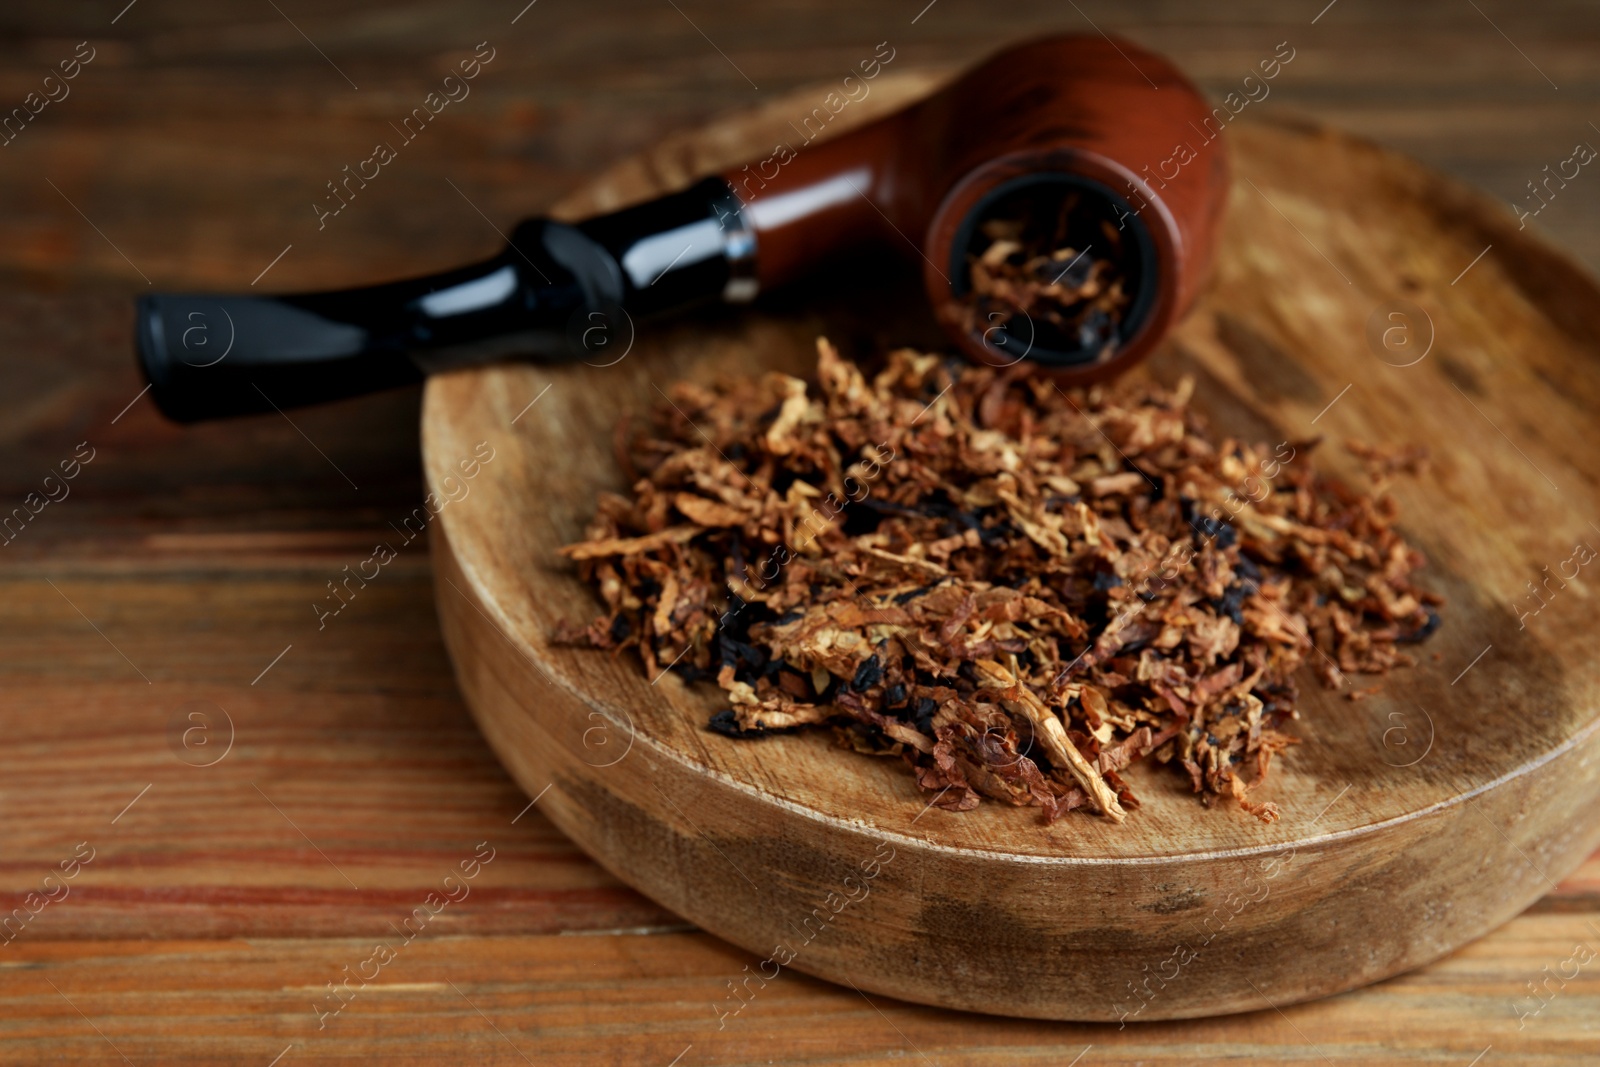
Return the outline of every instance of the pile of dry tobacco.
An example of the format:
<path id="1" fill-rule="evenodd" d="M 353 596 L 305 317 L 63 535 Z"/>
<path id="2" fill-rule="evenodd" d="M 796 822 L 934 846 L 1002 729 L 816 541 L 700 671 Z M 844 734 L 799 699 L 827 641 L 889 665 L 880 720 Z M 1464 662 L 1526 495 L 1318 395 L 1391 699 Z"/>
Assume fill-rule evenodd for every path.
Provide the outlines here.
<path id="1" fill-rule="evenodd" d="M 637 648 L 652 679 L 665 669 L 718 682 L 731 702 L 709 725 L 732 738 L 827 724 L 855 751 L 903 758 L 942 807 L 968 810 L 984 797 L 1041 808 L 1050 821 L 1081 805 L 1119 820 L 1137 802 L 1120 771 L 1148 757 L 1183 773 L 1205 802 L 1229 796 L 1263 820 L 1277 812 L 1246 797 L 1290 738 L 1282 728 L 1295 714 L 1295 674 L 1304 663 L 1332 686 L 1347 672 L 1381 672 L 1411 659 L 1398 648 L 1433 631 L 1439 600 L 1411 583 L 1423 559 L 1394 532 L 1392 501 L 1351 491 L 1310 470 L 1307 441 L 1262 447 L 1212 438 L 1187 403 L 1190 391 L 1142 384 L 1067 393 L 1019 365 L 1003 372 L 900 350 L 870 379 L 821 340 L 817 385 L 777 374 L 716 385 L 679 384 L 644 424 L 624 424 L 617 444 L 633 495 L 603 495 L 587 540 L 564 550 L 600 591 L 606 614 L 564 638 L 608 649 Z"/>

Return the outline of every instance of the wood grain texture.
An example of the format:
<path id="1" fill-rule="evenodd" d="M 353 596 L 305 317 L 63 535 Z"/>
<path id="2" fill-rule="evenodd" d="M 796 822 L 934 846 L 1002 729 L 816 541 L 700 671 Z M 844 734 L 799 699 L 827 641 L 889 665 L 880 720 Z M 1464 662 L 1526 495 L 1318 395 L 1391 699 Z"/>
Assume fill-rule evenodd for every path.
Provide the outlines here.
<path id="1" fill-rule="evenodd" d="M 83 38 L 103 49 L 66 100 L 0 155 L 0 490 L 14 504 L 85 437 L 101 450 L 64 504 L 50 506 L 0 558 L 0 720 L 18 743 L 0 748 L 0 893 L 11 907 L 85 837 L 101 849 L 71 897 L 0 955 L 0 1062 L 123 1064 L 96 1026 L 139 1063 L 257 1063 L 354 1062 L 526 1062 L 451 989 L 405 987 L 453 979 L 534 1062 L 640 1062 L 721 1063 L 884 1062 L 1003 1063 L 1108 1064 L 1471 1064 L 1588 1065 L 1600 1025 L 1600 993 L 1591 964 L 1520 1030 L 1512 1010 L 1600 918 L 1600 861 L 1592 859 L 1517 919 L 1436 964 L 1368 989 L 1284 1011 L 1139 1027 L 1025 1023 L 914 1008 L 789 974 L 721 1035 L 710 1002 L 751 958 L 701 934 L 501 937 L 512 929 L 668 929 L 677 922 L 590 863 L 540 816 L 500 768 L 460 703 L 438 635 L 430 571 L 419 542 L 327 630 L 318 632 L 309 604 L 419 502 L 416 390 L 274 417 L 180 431 L 139 403 L 111 423 L 141 388 L 130 355 L 128 296 L 146 284 L 97 227 L 161 288 L 244 287 L 291 241 L 295 246 L 260 283 L 277 291 L 357 283 L 434 270 L 492 252 L 501 241 L 472 205 L 502 227 L 540 210 L 608 164 L 676 130 L 842 73 L 887 38 L 901 51 L 894 65 L 956 67 L 1026 33 L 1084 29 L 1081 14 L 1057 3 L 975 4 L 943 0 L 926 13 L 825 0 L 727 11 L 679 3 L 761 87 L 757 92 L 670 6 L 644 0 L 537 6 L 511 28 L 519 3 L 278 3 L 362 88 L 356 93 L 274 10 L 143 0 L 112 26 L 121 5 L 20 5 L 0 14 L 0 89 L 13 104 Z M 1566 157 L 1600 104 L 1593 58 L 1600 18 L 1586 3 L 1477 4 L 1514 42 L 1460 0 L 1342 0 L 1311 27 L 1323 4 L 1138 2 L 1078 6 L 1100 26 L 1172 56 L 1216 100 L 1281 39 L 1301 50 L 1259 114 L 1311 114 L 1435 165 L 1509 202 L 1544 165 Z M 384 979 L 398 1012 L 370 993 L 319 1032 L 308 992 L 364 956 L 367 936 L 408 913 L 464 849 L 485 837 L 505 847 L 478 882 L 522 894 L 506 908 L 481 891 L 440 917 L 482 934 L 419 942 Z M 318 234 L 309 204 L 334 173 L 485 36 L 502 50 L 467 102 L 327 231 Z M 166 720 L 193 693 L 233 711 L 241 742 L 209 775 L 174 756 Z M 1600 202 L 1585 173 L 1530 225 L 1600 265 Z M 353 892 L 247 783 L 255 780 L 363 890 Z M 52 580 L 153 680 L 153 690 L 45 581 Z M 909 323 L 886 323 L 856 343 L 910 338 Z M 291 641 L 295 647 L 253 688 L 249 682 Z M 112 828 L 109 820 L 150 783 L 154 787 Z M 543 892 L 564 894 L 559 909 L 530 903 Z"/>
<path id="2" fill-rule="evenodd" d="M 1269 827 L 1236 812 L 1206 814 L 1173 775 L 1141 767 L 1134 781 L 1146 805 L 1125 825 L 1079 816 L 1042 828 L 1036 811 L 986 804 L 973 814 L 930 809 L 909 775 L 890 761 L 843 757 L 823 733 L 737 743 L 705 729 L 721 691 L 643 675 L 634 658 L 554 645 L 557 622 L 587 618 L 597 605 L 557 549 L 580 538 L 598 490 L 626 490 L 609 448 L 619 416 L 655 402 L 669 381 L 773 370 L 806 374 L 815 336 L 881 317 L 883 290 L 831 276 L 782 302 L 846 321 L 819 327 L 811 314 L 742 315 L 639 332 L 624 360 L 552 369 L 512 365 L 435 377 L 425 393 L 423 442 L 429 487 L 442 499 L 462 490 L 461 462 L 492 441 L 493 455 L 460 503 L 444 509 L 433 541 L 444 630 L 465 694 L 493 747 L 559 826 L 631 886 L 760 957 L 879 993 L 965 1009 L 1057 1019 L 1189 1018 L 1339 992 L 1430 961 L 1510 918 L 1597 845 L 1600 829 L 1582 816 L 1600 794 L 1600 675 L 1587 655 L 1597 610 L 1578 581 L 1539 613 L 1531 630 L 1518 621 L 1519 577 L 1600 538 L 1581 518 L 1597 512 L 1586 436 L 1600 373 L 1591 341 L 1600 292 L 1558 253 L 1524 238 L 1483 198 L 1373 146 L 1319 129 L 1256 126 L 1232 134 L 1237 178 L 1212 286 L 1152 371 L 1200 378 L 1199 405 L 1221 432 L 1274 442 L 1314 436 L 1425 444 L 1442 455 L 1435 471 L 1396 490 L 1407 532 L 1432 561 L 1430 584 L 1450 601 L 1420 668 L 1395 675 L 1362 704 L 1306 684 L 1298 736 L 1261 795 L 1286 813 Z M 704 152 L 680 140 L 649 173 L 725 150 L 747 155 L 782 131 L 744 121 L 742 140 L 718 130 Z M 1401 299 L 1415 308 L 1410 346 L 1367 348 L 1367 322 Z M 1475 395 L 1499 414 L 1542 411 L 1539 427 L 1500 439 Z M 1196 981 L 1183 972 L 1190 952 L 1237 962 Z M 1332 447 L 1307 461 L 1354 479 L 1354 461 Z M 889 75 L 867 104 L 889 109 L 903 92 Z M 1500 250 L 1457 286 L 1450 282 L 1487 244 Z M 624 201 L 666 193 L 659 180 L 622 190 Z M 870 119 L 871 106 L 836 124 Z"/>
<path id="3" fill-rule="evenodd" d="M 1030 1022 L 921 1008 L 788 973 L 756 993 L 742 1013 L 720 1029 L 713 1009 L 750 957 L 705 934 L 671 933 L 599 937 L 513 936 L 420 939 L 384 969 L 382 984 L 361 992 L 321 1029 L 309 1006 L 324 984 L 371 953 L 366 939 L 53 943 L 29 948 L 29 968 L 0 970 L 1 1031 L 18 1062 L 123 1063 L 112 1044 L 135 1063 L 266 1063 L 288 1048 L 284 1061 L 525 1064 L 683 1064 L 858 1064 L 1065 1065 L 1081 1054 L 1080 1067 L 1167 1067 L 1220 1062 L 1305 1067 L 1354 1064 L 1468 1064 L 1489 1045 L 1503 1062 L 1542 1067 L 1593 1062 L 1593 1037 L 1584 1003 L 1600 995 L 1600 982 L 1587 967 L 1524 1030 L 1504 1007 L 1506 973 L 1535 973 L 1548 961 L 1568 958 L 1574 941 L 1600 942 L 1590 925 L 1570 916 L 1529 916 L 1521 932 L 1498 931 L 1428 970 L 1390 981 L 1378 990 L 1228 1018 L 1127 1026 Z"/>

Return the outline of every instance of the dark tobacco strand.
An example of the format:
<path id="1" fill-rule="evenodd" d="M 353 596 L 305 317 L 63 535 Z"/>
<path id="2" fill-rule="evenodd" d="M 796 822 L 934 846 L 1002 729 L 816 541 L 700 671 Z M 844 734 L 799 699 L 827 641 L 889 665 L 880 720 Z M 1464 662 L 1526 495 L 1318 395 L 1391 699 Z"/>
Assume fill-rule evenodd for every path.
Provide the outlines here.
<path id="1" fill-rule="evenodd" d="M 986 799 L 1041 809 L 1049 821 L 1080 807 L 1120 820 L 1138 802 L 1123 772 L 1148 757 L 1186 779 L 1207 805 L 1224 798 L 1269 822 L 1277 808 L 1248 799 L 1288 743 L 1302 666 L 1333 687 L 1349 673 L 1379 673 L 1412 662 L 1399 646 L 1423 640 L 1439 626 L 1438 599 L 1411 582 L 1424 559 L 1394 531 L 1394 501 L 1322 478 L 1309 468 L 1309 442 L 1266 446 L 1212 438 L 1188 404 L 1190 388 L 1132 384 L 1065 394 L 1015 368 L 1000 373 L 902 349 L 870 377 L 820 340 L 817 384 L 779 375 L 673 388 L 670 402 L 631 423 L 618 441 L 638 479 L 629 496 L 602 495 L 587 540 L 564 550 L 601 593 L 606 613 L 563 638 L 602 648 L 637 648 L 652 678 L 668 665 L 686 679 L 713 678 L 729 697 L 708 728 L 735 739 L 830 725 L 843 748 L 904 760 L 940 806 L 963 811 Z M 1379 485 L 1424 463 L 1420 451 L 1351 447 Z"/>

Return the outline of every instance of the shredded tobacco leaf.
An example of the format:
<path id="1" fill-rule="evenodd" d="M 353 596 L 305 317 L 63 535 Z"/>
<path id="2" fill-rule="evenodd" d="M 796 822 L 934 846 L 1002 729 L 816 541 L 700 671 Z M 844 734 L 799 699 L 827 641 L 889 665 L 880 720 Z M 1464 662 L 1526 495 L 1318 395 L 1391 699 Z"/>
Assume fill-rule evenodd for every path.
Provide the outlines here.
<path id="1" fill-rule="evenodd" d="M 969 290 L 963 309 L 966 329 L 993 337 L 992 331 L 1003 328 L 1021 343 L 1046 350 L 1092 354 L 1098 362 L 1112 357 L 1119 342 L 1119 329 L 1131 302 L 1123 260 L 1127 254 L 1122 232 L 1107 219 L 1089 214 L 1076 193 L 1061 198 L 1055 212 L 1040 204 L 1017 204 L 1017 217 L 989 218 L 979 225 L 973 251 L 967 255 Z M 1022 325 L 1015 321 L 1020 314 L 1027 321 Z"/>
<path id="2" fill-rule="evenodd" d="M 710 719 L 711 730 L 739 739 L 798 729 L 832 728 L 844 748 L 903 760 L 935 804 L 966 811 L 985 798 L 1041 808 L 1048 822 L 1080 807 L 1120 821 L 1138 802 L 1122 773 L 1133 761 L 1152 759 L 1180 774 L 1207 805 L 1226 797 L 1268 822 L 1277 808 L 1248 799 L 1290 737 L 1302 665 L 1330 687 L 1414 661 L 1401 648 L 1437 627 L 1439 598 L 1412 584 L 1423 557 L 1396 533 L 1392 498 L 1357 492 L 1310 469 L 1313 440 L 1260 446 L 1212 436 L 1189 404 L 1191 383 L 1168 389 L 1146 382 L 1064 391 L 1020 365 L 1001 371 L 901 349 L 870 377 L 820 339 L 816 385 L 777 373 L 707 386 L 680 382 L 646 419 L 622 425 L 615 443 L 632 495 L 602 494 L 587 540 L 563 549 L 598 590 L 606 611 L 586 628 L 561 627 L 558 638 L 606 649 L 637 649 L 650 679 L 667 670 L 720 685 L 730 705 Z M 1369 449 L 1357 453 L 1387 476 L 1396 466 Z"/>

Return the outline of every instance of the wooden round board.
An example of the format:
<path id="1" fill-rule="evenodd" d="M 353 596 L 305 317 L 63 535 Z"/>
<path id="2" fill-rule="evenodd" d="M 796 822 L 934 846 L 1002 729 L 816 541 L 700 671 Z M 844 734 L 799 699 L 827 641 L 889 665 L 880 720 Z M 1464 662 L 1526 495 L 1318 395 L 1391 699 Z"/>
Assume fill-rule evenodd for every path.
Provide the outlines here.
<path id="1" fill-rule="evenodd" d="M 1519 230 L 1506 208 L 1377 147 L 1317 127 L 1247 124 L 1228 130 L 1236 173 L 1219 261 L 1208 294 L 1142 373 L 1195 377 L 1197 403 L 1220 432 L 1271 442 L 1327 435 L 1313 461 L 1342 477 L 1360 479 L 1343 440 L 1428 445 L 1432 471 L 1396 486 L 1403 531 L 1429 558 L 1424 583 L 1447 598 L 1442 625 L 1410 669 L 1331 692 L 1306 678 L 1298 737 L 1254 798 L 1276 802 L 1284 817 L 1266 826 L 1230 805 L 1207 810 L 1169 768 L 1132 771 L 1143 805 L 1120 825 L 1076 811 L 1047 827 L 1038 810 L 987 803 L 966 814 L 930 809 L 903 765 L 839 751 L 825 732 L 739 742 L 705 729 L 723 694 L 711 686 L 645 676 L 636 657 L 552 645 L 558 620 L 588 621 L 599 603 L 556 550 L 580 538 L 602 489 L 623 489 L 610 442 L 619 417 L 652 404 L 671 381 L 777 369 L 806 374 L 820 333 L 857 357 L 894 344 L 940 345 L 912 270 L 845 264 L 803 290 L 664 324 L 642 324 L 607 366 L 500 366 L 435 377 L 426 390 L 423 435 L 428 486 L 448 502 L 434 531 L 439 612 L 462 689 L 491 745 L 547 817 L 622 880 L 752 955 L 716 1012 L 724 1019 L 790 968 L 909 1001 L 1058 1020 L 1148 1020 L 1274 1007 L 1370 983 L 1441 956 L 1518 913 L 1599 844 L 1594 579 L 1588 546 L 1600 545 L 1595 414 L 1600 408 L 1600 294 L 1580 268 Z M 656 195 L 742 159 L 763 157 L 822 90 L 712 125 L 613 169 L 559 208 L 569 219 Z M 839 114 L 836 129 L 882 114 L 935 84 L 934 74 L 878 80 L 870 97 Z M 1353 702 L 1347 690 L 1377 684 L 1379 691 Z"/>

